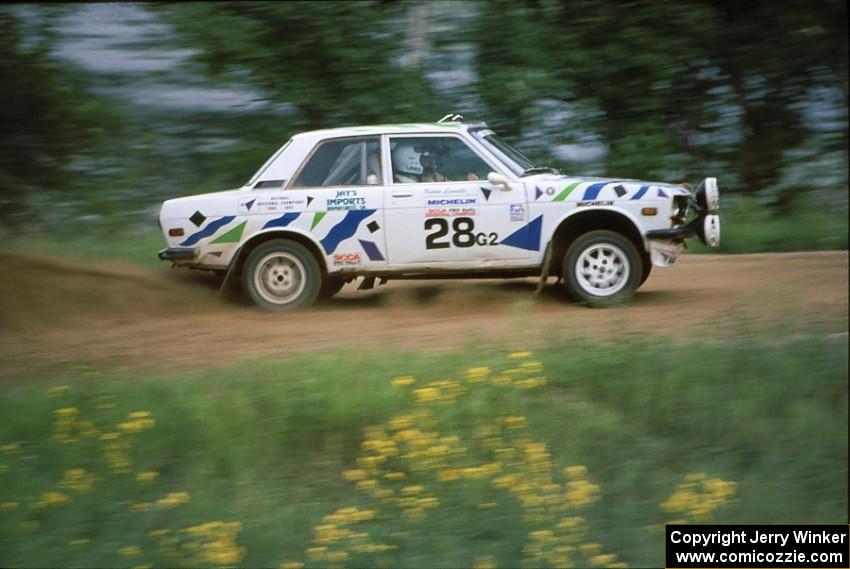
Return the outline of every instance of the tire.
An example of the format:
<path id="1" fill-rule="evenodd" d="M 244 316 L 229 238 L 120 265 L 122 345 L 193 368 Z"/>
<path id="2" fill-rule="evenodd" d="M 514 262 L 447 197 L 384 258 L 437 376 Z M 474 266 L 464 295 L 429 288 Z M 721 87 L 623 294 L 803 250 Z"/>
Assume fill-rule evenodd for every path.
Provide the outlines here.
<path id="1" fill-rule="evenodd" d="M 322 283 L 318 296 L 319 299 L 326 300 L 331 298 L 341 290 L 346 283 L 345 279 L 333 276 L 326 276 Z"/>
<path id="2" fill-rule="evenodd" d="M 651 256 L 647 253 L 645 253 L 641 255 L 642 261 L 642 266 L 643 272 L 641 280 L 638 286 L 642 286 L 650 276 L 652 268 Z"/>
<path id="3" fill-rule="evenodd" d="M 641 284 L 643 275 L 643 261 L 636 247 L 629 239 L 618 233 L 606 230 L 595 230 L 581 235 L 569 246 L 562 263 L 562 271 L 565 287 L 569 295 L 577 301 L 593 307 L 604 307 L 619 304 L 629 299 Z"/>
<path id="4" fill-rule="evenodd" d="M 298 242 L 284 239 L 276 239 L 261 244 L 248 255 L 243 272 L 243 287 L 248 297 L 262 308 L 273 311 L 287 311 L 309 306 L 316 300 L 320 290 L 322 279 L 319 264 L 311 252 Z"/>

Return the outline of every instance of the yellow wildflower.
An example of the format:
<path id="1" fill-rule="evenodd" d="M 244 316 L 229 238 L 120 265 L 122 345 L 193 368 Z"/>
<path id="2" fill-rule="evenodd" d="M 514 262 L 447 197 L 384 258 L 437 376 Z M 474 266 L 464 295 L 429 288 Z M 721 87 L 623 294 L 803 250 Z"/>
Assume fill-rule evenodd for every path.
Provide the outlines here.
<path id="1" fill-rule="evenodd" d="M 59 492 L 52 491 L 50 492 L 46 492 L 41 494 L 40 500 L 32 506 L 37 509 L 57 505 L 64 505 L 70 502 L 70 498 Z"/>
<path id="2" fill-rule="evenodd" d="M 296 561 L 292 561 L 288 562 L 281 563 L 278 567 L 278 569 L 301 569 L 305 566 L 303 563 Z"/>
<path id="3" fill-rule="evenodd" d="M 569 466 L 564 469 L 564 472 L 567 477 L 574 478 L 585 476 L 587 473 L 587 467 L 582 465 L 576 465 L 572 466 Z"/>
<path id="4" fill-rule="evenodd" d="M 515 382 L 515 387 L 519 389 L 532 389 L 546 385 L 547 381 L 545 377 L 537 377 L 519 381 Z"/>
<path id="5" fill-rule="evenodd" d="M 510 354 L 509 353 L 509 358 L 512 359 L 524 359 L 529 357 L 533 354 L 530 352 L 525 351 L 523 352 L 514 352 Z"/>
<path id="6" fill-rule="evenodd" d="M 48 389 L 48 395 L 52 397 L 61 396 L 70 391 L 70 386 L 66 385 L 62 385 L 60 386 L 55 386 Z"/>
<path id="7" fill-rule="evenodd" d="M 406 479 L 406 474 L 403 472 L 389 472 L 384 475 L 385 478 L 391 481 L 398 481 Z"/>
<path id="8" fill-rule="evenodd" d="M 142 482 L 147 482 L 156 479 L 160 474 L 156 471 L 147 471 L 139 473 L 136 477 L 136 480 Z"/>
<path id="9" fill-rule="evenodd" d="M 418 389 L 413 392 L 416 397 L 418 402 L 426 402 L 435 400 L 440 398 L 440 389 L 432 388 L 424 388 Z"/>
<path id="10" fill-rule="evenodd" d="M 174 492 L 167 495 L 156 502 L 161 506 L 168 507 L 173 507 L 188 503 L 190 500 L 190 495 L 186 492 Z"/>
<path id="11" fill-rule="evenodd" d="M 472 569 L 496 569 L 497 565 L 495 559 L 491 556 L 487 556 L 483 557 L 478 557 L 473 564 Z"/>
<path id="12" fill-rule="evenodd" d="M 20 443 L 11 443 L 3 445 L 0 450 L 6 454 L 18 454 L 20 447 Z"/>
<path id="13" fill-rule="evenodd" d="M 504 419 L 505 426 L 510 429 L 517 429 L 522 428 L 526 426 L 526 421 L 525 417 L 521 416 L 511 416 Z"/>
<path id="14" fill-rule="evenodd" d="M 475 368 L 471 368 L 466 371 L 465 374 L 466 379 L 470 382 L 474 382 L 483 381 L 490 373 L 490 369 L 487 367 L 477 367 Z"/>
<path id="15" fill-rule="evenodd" d="M 343 479 L 350 481 L 358 481 L 366 479 L 367 474 L 364 470 L 358 469 L 353 469 L 351 470 L 347 470 L 343 472 Z"/>
<path id="16" fill-rule="evenodd" d="M 415 380 L 413 376 L 400 376 L 392 379 L 391 384 L 395 386 L 405 386 L 413 384 Z"/>
<path id="17" fill-rule="evenodd" d="M 511 385 L 512 379 L 510 376 L 501 374 L 491 379 L 491 383 L 494 385 L 500 386 Z"/>
<path id="18" fill-rule="evenodd" d="M 152 504 L 149 502 L 140 502 L 142 503 L 136 503 L 132 504 L 129 508 L 134 511 L 146 511 L 149 509 Z"/>
<path id="19" fill-rule="evenodd" d="M 609 566 L 617 558 L 613 555 L 607 554 L 599 554 L 591 557 L 590 560 L 591 564 L 601 567 L 605 567 Z"/>
<path id="20" fill-rule="evenodd" d="M 141 555 L 141 551 L 139 547 L 135 546 L 125 546 L 118 550 L 121 555 L 129 557 Z"/>
<path id="21" fill-rule="evenodd" d="M 17 509 L 19 504 L 17 501 L 10 501 L 8 502 L 4 502 L 0 503 L 0 510 L 3 510 L 8 511 Z"/>
<path id="22" fill-rule="evenodd" d="M 55 414 L 61 417 L 72 417 L 78 414 L 78 409 L 75 407 L 66 407 L 54 410 Z"/>
<path id="23" fill-rule="evenodd" d="M 84 493 L 91 490 L 95 482 L 95 478 L 94 474 L 88 472 L 83 468 L 74 468 L 66 471 L 64 477 L 58 486 L 67 488 L 77 493 Z"/>

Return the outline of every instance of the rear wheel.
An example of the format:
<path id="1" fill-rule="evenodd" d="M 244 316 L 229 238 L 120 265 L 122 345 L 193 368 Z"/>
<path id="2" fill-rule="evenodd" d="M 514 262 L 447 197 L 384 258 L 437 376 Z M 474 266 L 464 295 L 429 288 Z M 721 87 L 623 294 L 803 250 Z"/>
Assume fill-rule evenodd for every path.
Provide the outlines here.
<path id="1" fill-rule="evenodd" d="M 643 281 L 643 262 L 640 254 L 634 244 L 621 234 L 606 230 L 596 230 L 581 235 L 570 245 L 563 259 L 562 271 L 565 289 L 575 300 L 597 307 L 609 306 L 621 303 L 630 298 Z"/>
<path id="2" fill-rule="evenodd" d="M 321 284 L 321 270 L 314 256 L 302 244 L 282 238 L 263 243 L 251 252 L 246 261 L 243 273 L 243 284 L 246 294 L 258 305 L 268 310 L 279 311 L 287 311 L 311 305 L 317 298 Z"/>

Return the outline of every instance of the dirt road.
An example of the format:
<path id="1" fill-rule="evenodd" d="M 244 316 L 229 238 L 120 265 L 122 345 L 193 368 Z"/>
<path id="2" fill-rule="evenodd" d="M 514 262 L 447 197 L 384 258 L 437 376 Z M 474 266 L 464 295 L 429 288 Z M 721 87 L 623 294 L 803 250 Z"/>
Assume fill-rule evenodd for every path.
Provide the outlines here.
<path id="1" fill-rule="evenodd" d="M 593 335 L 654 333 L 696 338 L 707 332 L 717 334 L 738 326 L 806 326 L 820 322 L 837 332 L 846 331 L 848 312 L 848 252 L 685 256 L 676 268 L 656 270 L 630 304 L 616 309 L 589 309 L 566 301 L 558 286 L 550 285 L 539 298 L 533 295 L 537 280 L 395 281 L 371 291 L 358 292 L 348 284 L 337 297 L 309 310 L 286 314 L 265 313 L 251 306 L 238 294 L 217 295 L 216 282 L 204 273 L 165 269 L 147 269 L 111 263 L 81 264 L 59 260 L 0 252 L 0 379 L 21 380 L 45 376 L 74 364 L 96 367 L 190 368 L 226 363 L 250 356 L 281 358 L 304 351 L 322 351 L 339 347 L 393 349 L 436 349 L 485 344 L 507 349 L 529 349 L 554 339 Z"/>

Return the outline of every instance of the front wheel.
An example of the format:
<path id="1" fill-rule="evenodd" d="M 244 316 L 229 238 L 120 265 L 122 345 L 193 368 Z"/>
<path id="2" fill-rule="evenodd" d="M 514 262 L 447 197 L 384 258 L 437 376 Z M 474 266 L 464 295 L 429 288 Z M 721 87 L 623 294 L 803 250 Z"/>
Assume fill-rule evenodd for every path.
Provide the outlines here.
<path id="1" fill-rule="evenodd" d="M 279 311 L 287 311 L 311 305 L 317 298 L 321 285 L 321 270 L 314 256 L 302 244 L 282 238 L 263 243 L 251 252 L 246 261 L 243 273 L 243 285 L 246 293 L 256 304 L 268 310 Z"/>
<path id="2" fill-rule="evenodd" d="M 640 254 L 634 244 L 620 233 L 604 230 L 597 230 L 583 234 L 572 243 L 564 256 L 562 270 L 566 291 L 576 300 L 595 307 L 604 307 L 621 303 L 630 298 L 643 281 L 643 262 Z"/>

